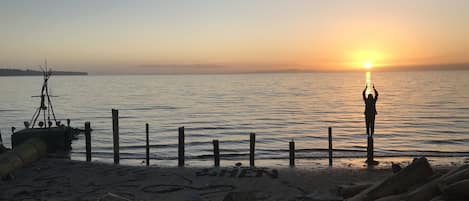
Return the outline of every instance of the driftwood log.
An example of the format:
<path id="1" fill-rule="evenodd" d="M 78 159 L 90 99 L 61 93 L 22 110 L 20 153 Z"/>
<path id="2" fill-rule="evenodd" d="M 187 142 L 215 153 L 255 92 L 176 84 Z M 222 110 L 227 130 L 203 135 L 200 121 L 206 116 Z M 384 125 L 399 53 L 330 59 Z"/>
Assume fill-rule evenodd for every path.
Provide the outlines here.
<path id="1" fill-rule="evenodd" d="M 372 201 L 384 197 L 399 194 L 407 191 L 411 187 L 417 184 L 425 182 L 433 175 L 433 170 L 425 157 L 415 159 L 409 166 L 408 166 L 397 173 L 391 176 L 387 179 L 368 188 L 351 198 L 346 201 Z"/>
<path id="2" fill-rule="evenodd" d="M 459 181 L 452 184 L 448 186 L 443 188 L 443 197 L 447 198 L 449 200 L 462 200 L 469 199 L 469 179 L 464 179 L 466 180 Z"/>
<path id="3" fill-rule="evenodd" d="M 413 163 L 398 173 L 390 177 L 382 182 L 372 186 L 364 190 L 360 193 L 347 200 L 358 201 L 365 201 L 369 200 L 384 201 L 394 201 L 398 200 L 409 201 L 430 201 L 453 200 L 464 200 L 469 198 L 469 165 L 464 165 L 453 169 L 443 175 L 433 174 L 427 160 L 424 158 L 418 158 L 420 159 L 415 159 Z M 397 179 L 403 179 L 400 181 Z"/>
<path id="4" fill-rule="evenodd" d="M 435 181 L 430 181 L 432 182 L 427 183 L 411 192 L 395 195 L 384 197 L 377 200 L 378 201 L 395 201 L 399 200 L 412 201 L 428 201 L 432 199 L 433 197 L 437 196 L 442 193 L 441 192 L 437 185 Z"/>
<path id="5" fill-rule="evenodd" d="M 469 176 L 469 166 L 465 165 L 454 169 L 443 175 L 438 177 L 427 183 L 419 187 L 415 190 L 408 193 L 404 193 L 399 195 L 385 197 L 378 200 L 379 201 L 401 200 L 412 201 L 427 201 L 431 200 L 435 197 L 437 197 L 443 193 L 442 198 L 437 199 L 452 200 L 460 200 L 469 197 L 468 192 L 469 186 L 469 182 L 465 182 Z"/>
<path id="6" fill-rule="evenodd" d="M 20 169 L 20 168 L 33 162 L 40 159 L 40 158 L 45 156 L 47 152 L 47 144 L 42 140 L 38 138 L 32 138 L 17 146 L 10 152 L 5 152 L 7 153 L 0 154 L 0 178 L 3 178 L 9 175 L 16 170 Z"/>
<path id="7" fill-rule="evenodd" d="M 349 198 L 359 193 L 373 185 L 372 183 L 361 183 L 363 184 L 347 185 L 342 185 L 338 187 L 338 194 L 344 198 Z"/>
<path id="8" fill-rule="evenodd" d="M 444 175 L 441 180 L 441 183 L 447 185 L 454 183 L 461 180 L 468 179 L 469 179 L 469 165 L 464 165 L 451 171 Z"/>

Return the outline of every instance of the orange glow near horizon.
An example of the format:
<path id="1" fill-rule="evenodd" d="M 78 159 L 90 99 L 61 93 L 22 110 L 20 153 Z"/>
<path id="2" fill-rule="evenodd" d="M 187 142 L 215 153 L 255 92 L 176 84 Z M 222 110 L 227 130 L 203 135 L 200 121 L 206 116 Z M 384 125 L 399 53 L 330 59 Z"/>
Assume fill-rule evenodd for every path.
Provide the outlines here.
<path id="1" fill-rule="evenodd" d="M 386 62 L 387 59 L 384 55 L 384 54 L 377 51 L 357 51 L 352 53 L 351 53 L 349 57 L 349 66 L 353 68 L 358 69 L 364 68 L 369 70 L 370 69 L 381 65 Z"/>

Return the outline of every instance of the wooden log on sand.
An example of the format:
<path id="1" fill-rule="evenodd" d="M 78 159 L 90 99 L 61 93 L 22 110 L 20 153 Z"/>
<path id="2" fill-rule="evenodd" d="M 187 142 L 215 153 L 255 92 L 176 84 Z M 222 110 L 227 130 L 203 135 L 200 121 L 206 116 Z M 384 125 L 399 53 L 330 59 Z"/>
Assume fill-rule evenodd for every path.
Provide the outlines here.
<path id="1" fill-rule="evenodd" d="M 359 193 L 373 185 L 372 183 L 366 183 L 362 184 L 348 185 L 343 185 L 338 187 L 338 194 L 344 198 L 349 198 Z"/>
<path id="2" fill-rule="evenodd" d="M 402 194 L 389 196 L 381 198 L 375 201 L 393 201 L 397 200 L 416 201 L 427 201 L 441 194 L 441 192 L 437 185 L 436 184 L 436 180 L 438 179 L 436 179 L 432 181 L 428 183 L 427 183 L 411 192 Z"/>
<path id="3" fill-rule="evenodd" d="M 0 155 L 0 178 L 3 178 L 9 174 L 20 168 L 33 162 L 38 160 L 46 155 L 47 151 L 47 144 L 42 140 L 38 138 L 32 138 L 17 146 L 10 152 L 4 153 Z"/>
<path id="4" fill-rule="evenodd" d="M 24 163 L 20 157 L 10 152 L 9 153 L 5 153 L 1 155 L 0 156 L 0 178 L 4 178 L 8 175 L 16 170 L 21 168 L 24 164 Z"/>
<path id="5" fill-rule="evenodd" d="M 422 157 L 414 160 L 410 165 L 403 169 L 398 173 L 391 176 L 387 179 L 383 181 L 372 186 L 351 198 L 346 200 L 351 201 L 369 201 L 376 200 L 380 198 L 405 192 L 411 187 L 415 185 L 426 181 L 433 175 L 433 171 L 431 167 L 426 158 Z"/>
<path id="6" fill-rule="evenodd" d="M 426 201 L 435 199 L 439 200 L 440 194 L 443 200 L 463 200 L 469 197 L 469 180 L 465 180 L 459 181 L 448 186 L 443 187 L 443 188 L 439 185 L 440 179 L 437 179 L 424 185 L 411 192 L 397 195 L 389 196 L 381 198 L 376 201 L 392 201 L 396 200 L 417 201 Z"/>
<path id="7" fill-rule="evenodd" d="M 440 183 L 444 184 L 445 185 L 449 185 L 458 181 L 464 180 L 465 179 L 469 179 L 469 165 L 464 165 L 460 167 L 453 170 L 449 172 L 443 176 Z"/>
<path id="8" fill-rule="evenodd" d="M 17 155 L 23 162 L 24 164 L 28 164 L 33 162 L 47 155 L 47 145 L 42 139 L 38 138 L 31 138 L 17 146 L 10 152 L 9 153 Z"/>
<path id="9" fill-rule="evenodd" d="M 443 188 L 443 197 L 447 198 L 449 200 L 464 200 L 469 198 L 469 179 L 464 179 L 466 180 L 459 181 L 452 184 L 448 186 Z"/>
<path id="10" fill-rule="evenodd" d="M 443 193 L 444 200 L 456 200 L 464 198 L 469 197 L 469 191 L 466 189 L 469 189 L 469 165 L 465 165 L 458 168 L 456 168 L 441 176 L 435 177 L 428 182 L 419 187 L 412 191 L 396 195 L 389 196 L 378 199 L 377 201 L 391 201 L 395 200 L 418 201 L 426 201 L 434 199 L 439 200 L 437 199 Z"/>

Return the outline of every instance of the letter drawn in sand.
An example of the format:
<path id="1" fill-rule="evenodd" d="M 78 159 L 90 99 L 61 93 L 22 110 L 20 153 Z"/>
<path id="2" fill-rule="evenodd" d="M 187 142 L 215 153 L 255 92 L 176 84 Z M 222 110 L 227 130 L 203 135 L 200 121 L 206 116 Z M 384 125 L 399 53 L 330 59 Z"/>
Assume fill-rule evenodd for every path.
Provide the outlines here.
<path id="1" fill-rule="evenodd" d="M 233 168 L 209 168 L 201 169 L 200 171 L 196 172 L 196 176 L 209 176 L 228 177 L 235 178 L 233 177 L 241 178 L 258 177 L 262 177 L 266 175 L 273 179 L 277 179 L 278 177 L 278 172 L 276 169 L 262 168 L 255 168 L 245 167 L 239 168 L 235 167 Z"/>

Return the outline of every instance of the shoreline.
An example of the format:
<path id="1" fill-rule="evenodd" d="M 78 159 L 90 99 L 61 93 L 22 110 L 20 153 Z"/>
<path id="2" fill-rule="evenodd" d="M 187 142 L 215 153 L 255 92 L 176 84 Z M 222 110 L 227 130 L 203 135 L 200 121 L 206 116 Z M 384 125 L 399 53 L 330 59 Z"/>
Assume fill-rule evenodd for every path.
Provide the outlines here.
<path id="1" fill-rule="evenodd" d="M 424 156 L 429 160 L 433 167 L 443 168 L 443 169 L 469 163 L 469 157 L 465 156 L 444 157 L 436 156 Z M 367 169 L 367 166 L 365 162 L 366 157 L 346 157 L 348 158 L 333 157 L 333 168 L 344 168 Z M 415 157 L 424 157 L 422 156 L 409 157 L 411 156 L 385 157 L 379 156 L 374 158 L 380 163 L 373 168 L 378 169 L 383 169 L 390 168 L 392 163 L 400 164 L 404 166 L 410 164 Z M 318 169 L 329 168 L 328 162 L 328 158 L 297 158 L 295 162 L 295 168 Z M 262 167 L 289 168 L 289 159 L 270 159 L 256 158 L 256 165 Z M 213 166 L 213 158 L 208 159 L 185 159 L 185 167 L 204 168 Z M 150 166 L 155 167 L 168 168 L 177 167 L 178 163 L 177 159 L 160 160 L 150 159 Z M 141 167 L 145 167 L 145 159 L 143 158 L 136 159 L 120 158 L 120 163 L 123 165 Z M 220 164 L 221 167 L 231 167 L 239 162 L 245 165 L 249 165 L 249 159 L 226 159 L 222 158 Z M 102 158 L 93 156 L 92 162 L 108 164 L 113 164 L 113 158 Z M 78 161 L 85 161 L 85 155 L 81 154 L 79 155 L 72 155 L 71 160 Z"/>

